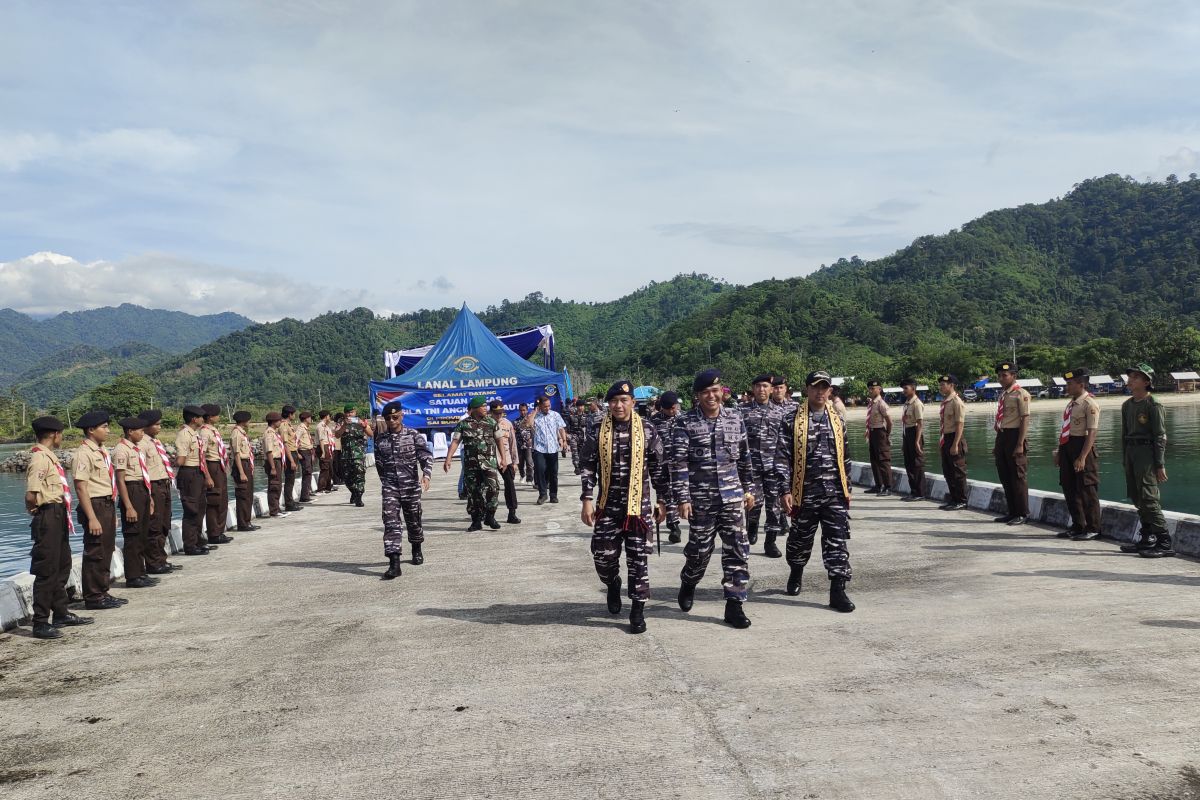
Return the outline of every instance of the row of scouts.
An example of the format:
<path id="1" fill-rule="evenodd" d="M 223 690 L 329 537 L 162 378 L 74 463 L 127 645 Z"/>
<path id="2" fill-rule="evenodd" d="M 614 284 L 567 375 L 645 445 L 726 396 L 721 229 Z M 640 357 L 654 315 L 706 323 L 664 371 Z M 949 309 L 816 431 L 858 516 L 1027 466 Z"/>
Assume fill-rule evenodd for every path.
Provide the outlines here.
<path id="1" fill-rule="evenodd" d="M 110 568 L 115 550 L 118 513 L 122 524 L 122 557 L 127 589 L 143 589 L 158 586 L 161 576 L 183 568 L 168 561 L 167 545 L 172 519 L 172 485 L 176 486 L 182 511 L 183 555 L 202 556 L 234 540 L 227 533 L 229 478 L 235 482 L 237 531 L 254 531 L 253 508 L 255 454 L 249 436 L 250 412 L 237 411 L 228 445 L 219 431 L 221 407 L 210 404 L 183 408 L 184 427 L 176 435 L 174 459 L 159 438 L 163 413 L 155 408 L 118 421 L 123 435 L 110 454 L 105 445 L 110 433 L 110 416 L 104 411 L 87 412 L 76 421 L 85 438 L 73 455 L 71 482 L 55 452 L 62 442 L 64 423 L 52 416 L 36 418 L 32 424 L 36 439 L 27 471 L 25 503 L 31 518 L 33 593 L 33 636 L 46 640 L 62 637 L 60 628 L 88 624 L 94 620 L 69 611 L 67 589 L 72 557 L 69 538 L 78 528 L 83 542 L 81 579 L 84 608 L 91 610 L 114 610 L 129 602 L 110 593 L 113 581 Z M 317 492 L 334 492 L 334 452 L 350 452 L 338 471 L 347 476 L 355 503 L 361 507 L 363 449 L 357 447 L 352 406 L 339 424 L 332 421 L 328 412 L 321 412 L 315 446 L 308 423 L 312 415 L 304 411 L 294 424 L 295 408 L 286 405 L 281 412 L 269 412 L 262 443 L 271 517 L 285 517 L 312 500 L 311 478 L 315 460 L 321 466 Z M 294 502 L 293 487 L 298 474 L 303 481 L 299 498 Z M 286 484 L 286 507 L 280 508 L 280 495 Z"/>
<path id="2" fill-rule="evenodd" d="M 1166 434 L 1163 409 L 1151 393 L 1155 373 L 1148 363 L 1128 369 L 1130 397 L 1121 407 L 1121 443 L 1127 495 L 1138 509 L 1141 525 L 1138 542 L 1120 548 L 1147 558 L 1172 557 L 1175 553 L 1162 511 L 1158 485 L 1167 479 L 1165 464 Z M 1089 391 L 1089 373 L 1078 368 L 1063 374 L 1069 400 L 1062 414 L 1062 424 L 1053 456 L 1071 519 L 1070 525 L 1055 535 L 1077 541 L 1096 539 L 1102 531 L 1096 441 L 1101 422 L 1101 408 Z M 993 456 L 1005 497 L 1006 512 L 994 521 L 1012 526 L 1024 525 L 1030 513 L 1027 477 L 1030 392 L 1019 385 L 1017 365 L 1009 361 L 997 365 L 998 380 L 1002 388 L 995 411 Z M 965 403 L 958 393 L 955 375 L 939 376 L 939 455 L 949 494 L 941 509 L 951 511 L 967 508 L 967 444 L 964 437 Z M 892 486 L 891 457 L 892 418 L 879 381 L 870 381 L 866 428 L 874 484 L 867 494 L 890 495 Z M 901 418 L 903 428 L 902 451 L 910 492 L 903 500 L 920 500 L 926 497 L 924 437 L 924 405 L 917 395 L 915 381 L 907 379 L 900 383 L 905 397 Z"/>

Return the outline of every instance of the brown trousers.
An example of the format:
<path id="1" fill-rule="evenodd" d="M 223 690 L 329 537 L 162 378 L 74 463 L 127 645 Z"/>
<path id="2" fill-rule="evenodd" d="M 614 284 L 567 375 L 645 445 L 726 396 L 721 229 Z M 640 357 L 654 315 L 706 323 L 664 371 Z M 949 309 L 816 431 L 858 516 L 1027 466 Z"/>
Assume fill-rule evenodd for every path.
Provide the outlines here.
<path id="1" fill-rule="evenodd" d="M 239 480 L 237 466 L 230 468 L 235 484 L 235 513 L 238 530 L 246 530 L 251 526 L 253 515 L 254 476 L 250 460 L 241 458 L 241 465 L 246 477 L 245 481 Z"/>
<path id="2" fill-rule="evenodd" d="M 69 613 L 66 587 L 70 573 L 72 557 L 69 540 L 69 530 L 66 509 L 62 503 L 47 503 L 38 508 L 31 521 L 31 537 L 33 541 L 30 571 L 34 576 L 32 593 L 33 599 L 33 624 L 48 622 L 52 614 L 58 618 Z"/>
<path id="3" fill-rule="evenodd" d="M 88 533 L 88 521 L 81 505 L 78 512 L 78 522 L 82 526 L 83 536 L 82 582 L 84 599 L 90 601 L 100 600 L 107 594 L 111 585 L 111 564 L 116 544 L 116 514 L 113 499 L 107 497 L 91 498 L 92 509 L 102 529 L 102 533 L 98 536 Z"/>
<path id="4" fill-rule="evenodd" d="M 869 430 L 869 447 L 870 459 L 875 489 L 891 488 L 891 448 L 890 435 L 886 428 L 875 428 Z"/>
<path id="5" fill-rule="evenodd" d="M 285 508 L 290 508 L 298 502 L 298 498 L 294 499 L 294 490 L 297 474 L 299 470 L 299 455 L 298 451 L 292 451 L 292 457 L 298 464 L 294 467 L 285 458 L 284 462 L 283 479 L 284 483 L 282 497 L 283 495 L 283 503 Z"/>
<path id="6" fill-rule="evenodd" d="M 312 499 L 312 480 L 314 460 L 314 451 L 310 449 L 298 451 L 300 460 L 302 484 L 299 501 L 308 501 Z"/>
<path id="7" fill-rule="evenodd" d="M 1029 512 L 1027 477 L 1027 443 L 1020 452 L 1014 455 L 1014 450 L 1020 437 L 1020 430 L 1016 428 L 1000 429 L 996 436 L 994 454 L 996 468 L 1002 485 L 1004 489 L 1008 515 L 1027 517 Z"/>
<path id="8" fill-rule="evenodd" d="M 177 469 L 177 486 L 183 513 L 181 526 L 184 548 L 195 548 L 199 546 L 206 507 L 205 494 L 206 490 L 204 473 L 197 467 L 184 466 Z"/>
<path id="9" fill-rule="evenodd" d="M 1084 470 L 1077 472 L 1074 468 L 1074 462 L 1079 456 L 1086 442 L 1086 436 L 1071 436 L 1066 443 L 1059 448 L 1059 460 L 1060 482 L 1070 513 L 1072 522 L 1071 529 L 1077 532 L 1100 532 L 1101 512 L 1098 494 L 1099 476 L 1098 462 L 1093 448 L 1085 459 Z"/>
<path id="10" fill-rule="evenodd" d="M 283 474 L 283 461 L 280 457 L 273 459 L 272 471 L 267 473 L 267 485 L 268 505 L 270 516 L 277 516 L 280 511 L 280 498 L 282 486 Z"/>
<path id="11" fill-rule="evenodd" d="M 948 503 L 967 503 L 967 465 L 966 461 L 967 447 L 965 436 L 960 443 L 959 452 L 956 456 L 951 453 L 953 442 L 953 434 L 948 434 L 941 446 L 940 451 L 942 472 L 947 482 L 948 492 L 946 499 Z"/>
<path id="12" fill-rule="evenodd" d="M 147 532 L 149 525 L 151 493 L 141 481 L 126 481 L 125 487 L 137 517 L 137 522 L 128 522 L 127 513 L 122 503 L 120 510 L 122 524 L 123 552 L 123 562 L 126 581 L 146 575 L 146 552 Z"/>
<path id="13" fill-rule="evenodd" d="M 206 489 L 205 498 L 206 535 L 210 540 L 222 536 L 227 528 L 228 502 L 228 476 L 220 461 L 207 461 L 208 472 L 214 483 L 213 489 Z"/>
<path id="14" fill-rule="evenodd" d="M 327 492 L 331 491 L 333 475 L 332 471 L 333 467 L 333 462 L 332 455 L 328 456 L 325 455 L 326 451 L 322 448 L 319 460 L 318 487 L 318 492 Z"/>
<path id="15" fill-rule="evenodd" d="M 171 484 L 168 478 L 151 482 L 151 493 L 154 503 L 154 512 L 149 521 L 147 531 L 146 552 L 145 556 L 147 567 L 161 570 L 167 563 L 169 548 L 168 543 L 172 520 L 171 495 Z"/>
<path id="16" fill-rule="evenodd" d="M 925 464 L 923 438 L 919 443 L 917 436 L 917 426 L 904 427 L 902 449 L 905 468 L 909 482 L 910 494 L 917 497 L 925 497 Z M 921 446 L 918 451 L 918 442 Z"/>

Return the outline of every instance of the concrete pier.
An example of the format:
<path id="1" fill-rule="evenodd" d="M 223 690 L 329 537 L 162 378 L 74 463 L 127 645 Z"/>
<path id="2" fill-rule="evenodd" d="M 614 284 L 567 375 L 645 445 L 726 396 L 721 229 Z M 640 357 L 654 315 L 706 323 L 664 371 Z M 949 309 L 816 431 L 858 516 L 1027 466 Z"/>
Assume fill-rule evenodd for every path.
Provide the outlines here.
<path id="1" fill-rule="evenodd" d="M 720 623 L 719 552 L 688 615 L 674 605 L 683 545 L 667 545 L 652 562 L 647 634 L 628 636 L 624 616 L 608 616 L 578 514 L 577 480 L 566 477 L 558 505 L 533 506 L 534 492 L 522 488 L 521 525 L 471 535 L 451 480 L 439 472 L 426 502 L 427 564 L 405 567 L 401 579 L 384 583 L 378 486 L 370 475 L 365 509 L 350 508 L 345 490 L 202 557 L 176 559 L 186 567 L 152 590 L 113 590 L 132 602 L 55 642 L 34 641 L 23 627 L 0 637 L 0 790 L 6 798 L 523 798 L 1177 798 L 1200 798 L 1200 566 L 1188 559 L 1146 560 L 1120 554 L 1112 541 L 1077 543 L 1056 539 L 1047 527 L 1007 528 L 978 512 L 939 512 L 933 504 L 856 496 L 853 506 L 854 615 L 827 610 L 827 581 L 814 563 L 799 598 L 784 595 L 787 566 L 752 549 L 751 629 L 737 632 Z"/>

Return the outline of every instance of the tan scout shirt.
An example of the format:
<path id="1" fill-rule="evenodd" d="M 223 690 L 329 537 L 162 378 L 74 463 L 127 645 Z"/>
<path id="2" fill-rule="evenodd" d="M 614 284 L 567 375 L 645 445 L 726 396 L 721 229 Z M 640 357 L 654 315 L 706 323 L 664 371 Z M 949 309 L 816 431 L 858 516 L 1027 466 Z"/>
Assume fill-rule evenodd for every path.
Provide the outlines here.
<path id="1" fill-rule="evenodd" d="M 113 481 L 114 476 L 110 474 L 106 451 L 89 439 L 85 441 L 74 453 L 72 468 L 73 480 L 84 481 L 89 498 L 113 498 Z"/>
<path id="2" fill-rule="evenodd" d="M 946 399 L 943 403 L 940 411 L 941 419 L 941 435 L 952 436 L 956 431 L 965 414 L 965 402 L 955 393 L 954 397 Z"/>
<path id="3" fill-rule="evenodd" d="M 301 423 L 295 427 L 297 442 L 297 447 L 299 451 L 304 451 L 313 449 L 313 445 L 311 433 L 307 424 Z"/>
<path id="4" fill-rule="evenodd" d="M 175 444 L 177 459 L 182 457 L 182 466 L 193 467 L 199 467 L 201 460 L 202 440 L 200 435 L 190 427 L 185 426 L 178 431 Z"/>
<path id="5" fill-rule="evenodd" d="M 239 460 L 250 460 L 252 453 L 251 443 L 247 435 L 240 426 L 235 426 L 232 431 L 231 438 L 234 457 Z"/>
<path id="6" fill-rule="evenodd" d="M 289 453 L 295 453 L 298 449 L 295 431 L 293 427 L 289 422 L 284 420 L 279 427 L 278 431 L 284 445 Z"/>
<path id="7" fill-rule="evenodd" d="M 1088 394 L 1071 402 L 1068 407 L 1070 411 L 1069 422 L 1069 436 L 1086 436 L 1088 432 L 1099 429 L 1100 407 L 1096 400 Z"/>
<path id="8" fill-rule="evenodd" d="M 505 469 L 518 460 L 515 431 L 511 422 L 506 418 L 501 418 L 498 423 L 497 434 L 497 445 L 500 469 Z"/>
<path id="9" fill-rule="evenodd" d="M 34 504 L 38 506 L 46 504 L 63 503 L 64 496 L 62 480 L 58 471 L 60 463 L 54 452 L 39 447 L 33 450 L 27 470 L 27 492 L 34 494 Z"/>
<path id="10" fill-rule="evenodd" d="M 138 446 L 144 455 L 147 467 L 148 475 L 151 481 L 165 480 L 169 477 L 155 443 L 156 439 L 148 435 L 144 435 Z"/>
<path id="11" fill-rule="evenodd" d="M 1004 393 L 1004 412 L 1001 421 L 1001 429 L 1008 429 L 1019 428 L 1023 418 L 1028 417 L 1030 412 L 1029 405 L 1032 397 L 1028 391 L 1014 384 L 1013 388 Z"/>
<path id="12" fill-rule="evenodd" d="M 902 418 L 903 425 L 907 428 L 914 427 L 923 420 L 924 410 L 924 404 L 918 397 L 914 396 L 911 400 L 906 401 L 903 407 Z"/>
<path id="13" fill-rule="evenodd" d="M 124 471 L 124 482 L 129 483 L 134 482 L 143 483 L 143 475 L 139 460 L 137 446 L 128 444 L 123 439 L 114 449 L 112 457 L 114 471 Z M 147 467 L 150 465 L 147 459 Z M 156 453 L 155 458 L 159 458 Z"/>
<path id="14" fill-rule="evenodd" d="M 279 433 L 279 429 L 268 427 L 264 432 L 262 448 L 268 459 L 281 459 L 283 456 L 283 443 Z"/>
<path id="15" fill-rule="evenodd" d="M 206 424 L 201 427 L 201 432 L 203 443 L 205 460 L 209 462 L 221 462 L 219 432 L 213 425 Z"/>
<path id="16" fill-rule="evenodd" d="M 876 429 L 887 428 L 889 423 L 889 414 L 890 408 L 882 396 L 871 401 L 867 414 L 867 427 L 870 429 Z"/>

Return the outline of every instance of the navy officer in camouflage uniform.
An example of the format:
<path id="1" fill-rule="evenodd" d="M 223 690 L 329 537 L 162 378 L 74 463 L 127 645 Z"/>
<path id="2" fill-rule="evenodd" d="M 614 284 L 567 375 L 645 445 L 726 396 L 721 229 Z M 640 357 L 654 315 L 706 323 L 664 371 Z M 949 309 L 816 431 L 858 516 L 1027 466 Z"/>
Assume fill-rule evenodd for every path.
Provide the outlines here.
<path id="1" fill-rule="evenodd" d="M 635 413 L 631 382 L 619 380 L 605 394 L 610 414 L 594 417 L 585 430 L 581 444 L 582 522 L 593 529 L 591 548 L 597 573 L 608 590 L 608 611 L 616 615 L 621 609 L 620 554 L 623 542 L 626 555 L 629 585 L 628 593 L 631 600 L 630 633 L 639 634 L 645 631 L 644 607 L 649 595 L 649 561 L 653 524 L 665 518 L 669 479 L 662 441 L 653 425 Z M 650 485 L 657 495 L 657 505 L 651 514 Z M 598 507 L 593 504 L 592 492 L 599 484 Z"/>
<path id="2" fill-rule="evenodd" d="M 722 541 L 723 588 L 726 601 L 724 620 L 735 628 L 748 628 L 751 623 L 744 613 L 743 604 L 747 597 L 749 574 L 748 564 L 749 546 L 745 531 L 745 510 L 753 507 L 762 489 L 756 492 L 745 426 L 739 411 L 723 407 L 724 391 L 718 370 L 707 370 L 697 375 L 693 384 L 694 406 L 674 424 L 670 453 L 672 493 L 678 503 L 680 516 L 690 523 L 678 600 L 681 610 L 688 611 L 692 608 L 695 587 L 705 574 L 718 534 Z"/>
<path id="3" fill-rule="evenodd" d="M 464 484 L 467 497 L 467 509 L 473 521 L 467 532 L 480 531 L 484 523 L 494 530 L 502 528 L 495 517 L 500 491 L 500 477 L 498 463 L 498 440 L 502 435 L 496 421 L 487 415 L 487 397 L 476 396 L 468 403 L 468 415 L 460 421 L 453 432 L 453 437 L 444 462 L 444 471 L 449 472 L 453 462 L 453 458 L 460 444 L 464 450 Z"/>
<path id="4" fill-rule="evenodd" d="M 679 398 L 677 392 L 669 391 L 662 394 L 657 401 L 657 410 L 649 418 L 663 444 L 665 451 L 669 451 L 672 438 L 671 431 L 678 417 L 679 411 Z M 677 505 L 673 497 L 668 492 L 666 512 L 666 522 L 669 533 L 669 542 L 674 543 L 679 543 L 682 537 Z"/>
<path id="5" fill-rule="evenodd" d="M 740 408 L 746 427 L 751 459 L 756 483 L 763 486 L 764 493 L 760 502 L 747 513 L 747 529 L 749 545 L 757 543 L 759 522 L 764 506 L 766 510 L 766 533 L 763 552 L 770 558 L 780 558 L 782 554 L 776 544 L 777 537 L 783 533 L 782 513 L 778 504 L 779 498 L 769 487 L 773 486 L 772 475 L 774 459 L 783 407 L 771 401 L 773 376 L 768 374 L 756 376 L 752 382 L 752 398 L 750 403 Z"/>
<path id="6" fill-rule="evenodd" d="M 844 423 L 829 403 L 831 379 L 826 371 L 814 371 L 806 377 L 807 399 L 784 414 L 779 435 L 775 463 L 775 490 L 780 493 L 784 511 L 791 514 L 793 520 L 787 541 L 786 554 L 791 570 L 786 593 L 794 596 L 800 593 L 804 568 L 810 559 L 818 523 L 822 530 L 822 556 L 830 581 L 830 607 L 841 612 L 852 612 L 855 607 L 845 593 L 845 584 L 852 578 L 847 541 L 850 537 L 847 513 L 851 494 L 849 450 Z"/>
<path id="7" fill-rule="evenodd" d="M 432 472 L 433 455 L 424 435 L 413 429 L 404 426 L 401 401 L 391 401 L 382 408 L 383 423 L 375 426 L 373 430 L 375 465 L 381 482 L 382 504 L 382 515 L 384 527 L 384 552 L 389 561 L 389 567 L 383 576 L 384 581 L 400 576 L 403 538 L 406 525 L 412 552 L 412 563 L 417 566 L 423 563 L 422 491 L 428 491 Z"/>

